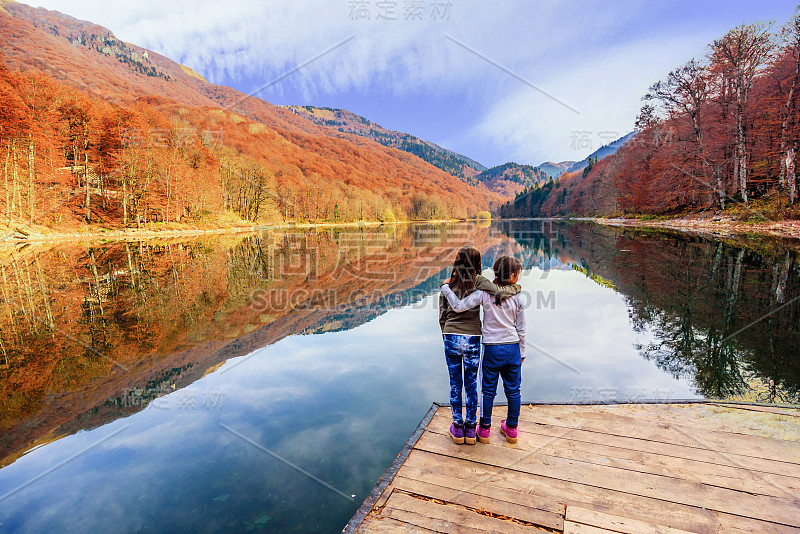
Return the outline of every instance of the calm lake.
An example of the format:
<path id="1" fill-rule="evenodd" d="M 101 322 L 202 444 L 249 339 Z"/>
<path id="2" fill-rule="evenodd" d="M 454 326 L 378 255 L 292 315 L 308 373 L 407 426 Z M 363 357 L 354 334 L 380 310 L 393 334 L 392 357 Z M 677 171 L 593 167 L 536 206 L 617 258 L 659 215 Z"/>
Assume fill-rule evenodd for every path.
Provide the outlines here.
<path id="1" fill-rule="evenodd" d="M 189 241 L 0 248 L 0 532 L 339 532 L 392 461 L 432 403 L 448 400 L 448 380 L 438 322 L 438 290 L 459 247 L 472 243 L 482 252 L 484 268 L 500 255 L 513 254 L 522 260 L 530 347 L 523 371 L 524 402 L 720 398 L 787 403 L 800 399 L 800 266 L 796 243 L 745 236 L 722 241 L 665 232 L 623 230 L 584 222 L 507 221 L 483 224 L 408 225 L 266 232 L 250 237 L 210 237 Z"/>

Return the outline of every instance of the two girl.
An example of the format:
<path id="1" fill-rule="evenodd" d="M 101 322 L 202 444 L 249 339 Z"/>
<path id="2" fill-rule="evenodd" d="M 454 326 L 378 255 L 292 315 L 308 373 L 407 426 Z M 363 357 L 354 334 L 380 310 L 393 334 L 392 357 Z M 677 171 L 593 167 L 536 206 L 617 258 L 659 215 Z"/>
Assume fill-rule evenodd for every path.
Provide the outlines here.
<path id="1" fill-rule="evenodd" d="M 509 403 L 509 416 L 501 424 L 501 430 L 509 442 L 516 442 L 516 429 L 520 403 L 520 370 L 524 352 L 525 320 L 522 300 L 517 296 L 521 290 L 517 282 L 522 264 L 513 257 L 504 256 L 495 261 L 495 284 L 480 275 L 482 269 L 480 253 L 473 247 L 465 247 L 460 250 L 454 263 L 451 278 L 443 285 L 440 300 L 440 320 L 450 378 L 450 400 L 453 417 L 450 434 L 455 443 L 475 444 L 476 439 L 488 444 L 491 427 L 491 413 L 499 376 L 503 376 L 504 386 Z M 483 385 L 483 400 L 480 427 L 477 429 L 478 375 L 481 371 L 481 339 L 484 346 L 482 379 Z M 466 419 L 462 414 L 462 387 L 466 393 Z M 481 326 L 479 305 L 484 305 L 484 322 Z"/>

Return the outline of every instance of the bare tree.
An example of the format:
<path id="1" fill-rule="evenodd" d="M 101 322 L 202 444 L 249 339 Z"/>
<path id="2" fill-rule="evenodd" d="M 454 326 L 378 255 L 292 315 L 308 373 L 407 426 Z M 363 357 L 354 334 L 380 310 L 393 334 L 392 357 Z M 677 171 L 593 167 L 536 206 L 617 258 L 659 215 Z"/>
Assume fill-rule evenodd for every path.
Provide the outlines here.
<path id="1" fill-rule="evenodd" d="M 797 122 L 797 110 L 795 98 L 800 82 L 800 6 L 798 6 L 792 18 L 781 30 L 781 38 L 793 60 L 793 76 L 790 81 L 782 114 L 781 133 L 781 157 L 780 184 L 788 188 L 789 204 L 795 203 L 796 198 L 796 148 L 789 138 L 789 125 Z"/>
<path id="2" fill-rule="evenodd" d="M 685 115 L 691 120 L 694 140 L 697 146 L 697 153 L 702 165 L 702 174 L 705 180 L 712 180 L 709 163 L 704 146 L 704 137 L 701 119 L 702 114 L 706 106 L 709 93 L 709 86 L 708 81 L 709 75 L 707 67 L 693 59 L 684 65 L 670 72 L 665 80 L 654 83 L 643 99 L 650 101 L 655 100 L 660 101 L 670 115 L 677 113 Z M 715 171 L 713 177 L 720 207 L 724 209 L 725 199 L 725 192 L 721 172 Z"/>
<path id="3" fill-rule="evenodd" d="M 712 43 L 711 61 L 719 67 L 726 82 L 730 84 L 735 96 L 734 114 L 736 127 L 736 138 L 734 164 L 734 181 L 740 192 L 744 203 L 748 202 L 747 186 L 748 174 L 748 152 L 747 148 L 748 136 L 746 114 L 749 92 L 755 78 L 770 58 L 773 47 L 773 41 L 770 32 L 771 24 L 757 23 L 743 24 L 729 31 L 726 35 Z"/>

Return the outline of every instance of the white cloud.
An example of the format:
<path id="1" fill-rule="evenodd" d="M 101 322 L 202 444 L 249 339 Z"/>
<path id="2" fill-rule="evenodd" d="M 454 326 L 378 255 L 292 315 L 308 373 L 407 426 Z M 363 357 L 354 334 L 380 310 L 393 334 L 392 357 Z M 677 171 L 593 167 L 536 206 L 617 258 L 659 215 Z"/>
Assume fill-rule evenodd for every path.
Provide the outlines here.
<path id="1" fill-rule="evenodd" d="M 540 163 L 546 159 L 558 161 L 581 159 L 610 140 L 628 133 L 642 104 L 641 99 L 651 83 L 661 78 L 665 73 L 704 50 L 698 48 L 696 38 L 688 37 L 672 40 L 667 50 L 661 40 L 649 39 L 593 54 L 579 63 L 567 65 L 544 86 L 547 92 L 580 112 L 575 112 L 521 82 L 488 109 L 482 119 L 469 134 L 473 138 L 488 138 L 496 144 L 507 147 L 511 159 Z M 586 132 L 593 145 L 589 151 L 573 145 L 573 138 L 585 136 L 576 132 Z"/>
<path id="2" fill-rule="evenodd" d="M 512 68 L 521 67 L 558 49 L 570 51 L 568 45 L 581 35 L 583 18 L 592 20 L 593 31 L 599 34 L 625 20 L 599 4 L 584 7 L 579 13 L 556 1 L 491 5 L 476 1 L 453 1 L 448 21 L 431 18 L 432 1 L 425 2 L 422 20 L 404 20 L 404 2 L 397 0 L 395 15 L 398 20 L 376 20 L 377 8 L 370 0 L 371 20 L 350 20 L 350 1 L 336 0 L 324 2 L 309 0 L 278 1 L 232 0 L 223 3 L 180 0 L 166 3 L 154 0 L 110 4 L 89 0 L 39 0 L 41 5 L 109 27 L 122 39 L 150 48 L 189 65 L 213 80 L 261 77 L 265 80 L 314 56 L 350 35 L 357 36 L 354 41 L 304 69 L 305 79 L 314 82 L 315 92 L 371 87 L 374 83 L 391 82 L 395 90 L 435 88 L 442 84 L 461 88 L 466 80 L 474 83 L 475 64 L 485 67 L 480 59 L 447 41 L 443 34 L 451 34 Z"/>
<path id="3" fill-rule="evenodd" d="M 703 47 L 728 21 L 705 22 L 696 19 L 711 12 L 684 0 L 672 0 L 657 5 L 643 0 L 627 0 L 611 3 L 592 0 L 578 4 L 552 0 L 497 2 L 452 0 L 448 20 L 434 20 L 431 15 L 434 0 L 424 0 L 422 20 L 404 20 L 407 1 L 393 0 L 396 20 L 377 20 L 377 1 L 366 0 L 371 20 L 351 20 L 351 0 L 230 0 L 223 2 L 187 0 L 104 3 L 96 0 L 38 0 L 43 6 L 106 26 L 124 40 L 150 48 L 195 69 L 211 81 L 258 86 L 273 79 L 352 35 L 356 38 L 258 95 L 267 100 L 296 100 L 321 104 L 346 96 L 368 98 L 372 95 L 418 95 L 421 100 L 435 96 L 452 102 L 451 114 L 467 111 L 478 120 L 471 130 L 459 135 L 442 124 L 434 141 L 444 142 L 456 150 L 486 152 L 486 145 L 496 147 L 488 152 L 526 163 L 538 163 L 545 159 L 579 159 L 587 155 L 569 150 L 572 130 L 627 132 L 631 127 L 645 87 Z M 582 111 L 578 117 L 475 54 L 447 40 L 448 34 L 499 64 L 519 74 Z M 746 14 L 742 6 L 726 11 L 728 19 Z M 682 15 L 694 9 L 695 21 L 678 21 Z M 400 111 L 387 110 L 385 117 L 369 117 L 381 122 Z"/>

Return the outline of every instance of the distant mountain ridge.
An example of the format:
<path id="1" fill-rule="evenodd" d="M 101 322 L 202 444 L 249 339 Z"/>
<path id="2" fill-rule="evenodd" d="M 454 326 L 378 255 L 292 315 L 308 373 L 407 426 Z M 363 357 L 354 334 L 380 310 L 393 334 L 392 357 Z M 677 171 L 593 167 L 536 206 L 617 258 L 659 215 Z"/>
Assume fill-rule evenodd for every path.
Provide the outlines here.
<path id="1" fill-rule="evenodd" d="M 411 134 L 387 129 L 363 117 L 344 109 L 324 107 L 307 106 L 281 106 L 319 125 L 336 129 L 344 133 L 353 134 L 368 138 L 387 147 L 398 149 L 412 154 L 433 165 L 447 173 L 467 181 L 486 169 L 484 165 L 463 155 L 444 148 L 431 142 L 423 140 Z"/>
<path id="2" fill-rule="evenodd" d="M 549 176 L 554 179 L 558 178 L 560 175 L 565 173 L 571 167 L 577 163 L 576 161 L 564 161 L 559 163 L 549 162 L 543 163 L 537 167 Z"/>
<path id="3" fill-rule="evenodd" d="M 505 164 L 493 167 L 482 172 L 476 176 L 477 180 L 491 190 L 506 195 L 514 195 L 527 188 L 539 184 L 545 183 L 551 178 L 548 174 L 536 167 L 529 165 L 522 165 L 514 162 L 510 162 Z"/>
<path id="4" fill-rule="evenodd" d="M 596 161 L 601 160 L 606 157 L 614 154 L 631 139 L 635 136 L 635 132 L 631 132 L 620 138 L 598 149 L 581 161 L 576 163 L 564 172 L 571 173 L 584 169 L 589 163 L 590 158 Z"/>

